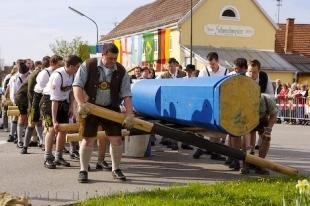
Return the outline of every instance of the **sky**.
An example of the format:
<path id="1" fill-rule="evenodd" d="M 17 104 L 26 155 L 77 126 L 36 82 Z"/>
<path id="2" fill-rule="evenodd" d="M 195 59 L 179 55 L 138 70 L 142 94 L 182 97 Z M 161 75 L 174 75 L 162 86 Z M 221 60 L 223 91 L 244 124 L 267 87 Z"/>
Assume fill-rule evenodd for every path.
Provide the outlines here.
<path id="1" fill-rule="evenodd" d="M 50 44 L 54 43 L 56 39 L 63 39 L 69 41 L 78 36 L 90 44 L 96 44 L 96 30 L 94 24 L 84 17 L 80 16 L 68 9 L 68 5 L 86 14 L 97 22 L 99 29 L 99 35 L 108 33 L 114 27 L 115 23 L 119 22 L 132 12 L 136 8 L 140 6 L 155 1 L 153 0 L 59 0 L 0 0 L 0 59 L 4 59 L 5 65 L 9 65 L 18 58 L 30 58 L 34 60 L 39 60 L 46 55 L 51 55 Z M 280 22 L 284 22 L 288 18 L 295 18 L 296 23 L 310 23 L 310 0 L 283 0 L 280 15 Z M 276 0 L 257 0 L 275 22 L 277 21 L 276 14 L 277 13 Z"/>

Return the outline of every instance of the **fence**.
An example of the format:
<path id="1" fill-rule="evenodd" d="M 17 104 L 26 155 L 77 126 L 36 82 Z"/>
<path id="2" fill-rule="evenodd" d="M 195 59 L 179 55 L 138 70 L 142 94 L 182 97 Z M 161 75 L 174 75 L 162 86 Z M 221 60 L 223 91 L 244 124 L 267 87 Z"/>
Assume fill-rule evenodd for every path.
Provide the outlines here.
<path id="1" fill-rule="evenodd" d="M 282 97 L 277 97 L 276 102 L 278 110 L 278 119 L 279 119 L 283 122 L 300 123 L 304 124 L 306 123 L 310 123 L 310 98 L 298 97 L 294 98 Z"/>

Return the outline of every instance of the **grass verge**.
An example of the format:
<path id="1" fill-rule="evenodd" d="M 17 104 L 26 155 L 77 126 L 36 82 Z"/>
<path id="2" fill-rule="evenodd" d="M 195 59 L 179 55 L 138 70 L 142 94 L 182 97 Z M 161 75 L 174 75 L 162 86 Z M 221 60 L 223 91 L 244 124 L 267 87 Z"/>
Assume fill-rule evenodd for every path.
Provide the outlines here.
<path id="1" fill-rule="evenodd" d="M 286 205 L 294 205 L 294 201 L 298 194 L 296 187 L 297 181 L 306 177 L 270 177 L 268 178 L 260 178 L 237 181 L 229 182 L 224 182 L 213 184 L 205 184 L 195 183 L 184 186 L 175 186 L 165 189 L 155 189 L 151 191 L 146 191 L 135 193 L 123 193 L 106 197 L 101 197 L 93 198 L 77 204 L 77 205 L 82 206 L 109 205 L 109 206 L 132 205 L 155 206 L 186 205 L 202 205 L 206 206 L 211 205 L 229 206 L 236 205 L 240 206 L 244 205 L 249 206 L 274 205 L 282 205 L 284 197 L 286 201 Z"/>

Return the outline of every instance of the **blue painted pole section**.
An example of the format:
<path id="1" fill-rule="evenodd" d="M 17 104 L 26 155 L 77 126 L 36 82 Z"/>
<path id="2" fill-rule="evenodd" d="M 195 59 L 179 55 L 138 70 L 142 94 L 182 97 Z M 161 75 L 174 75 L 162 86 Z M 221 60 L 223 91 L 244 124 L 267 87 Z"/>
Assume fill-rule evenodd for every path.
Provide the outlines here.
<path id="1" fill-rule="evenodd" d="M 133 101 L 133 105 L 135 110 L 142 115 L 158 119 L 161 119 L 180 124 L 198 126 L 212 130 L 226 132 L 220 125 L 220 113 L 219 109 L 220 99 L 220 89 L 218 89 L 221 83 L 225 82 L 225 80 L 232 77 L 213 77 L 206 79 L 207 78 L 173 79 L 159 79 L 151 80 L 147 79 L 136 82 L 132 87 Z"/>

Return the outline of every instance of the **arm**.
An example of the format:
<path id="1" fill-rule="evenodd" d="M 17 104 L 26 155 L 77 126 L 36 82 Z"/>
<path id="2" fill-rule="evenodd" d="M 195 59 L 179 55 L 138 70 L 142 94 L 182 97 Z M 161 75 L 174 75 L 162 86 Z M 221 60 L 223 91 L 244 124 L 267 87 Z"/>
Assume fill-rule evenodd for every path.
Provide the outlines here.
<path id="1" fill-rule="evenodd" d="M 70 119 L 73 115 L 74 111 L 74 102 L 75 102 L 72 90 L 69 95 L 69 102 L 70 102 L 68 114 L 68 115 Z"/>
<path id="2" fill-rule="evenodd" d="M 124 105 L 126 109 L 126 114 L 133 114 L 133 110 L 131 98 L 132 97 L 128 96 L 124 98 Z"/>
<path id="3" fill-rule="evenodd" d="M 80 105 L 86 102 L 85 100 L 84 93 L 82 88 L 78 86 L 74 86 L 73 89 L 73 94 L 76 101 L 78 105 Z"/>
<path id="4" fill-rule="evenodd" d="M 58 131 L 58 126 L 57 117 L 58 105 L 58 101 L 52 100 L 52 108 L 51 106 L 52 114 L 52 118 L 54 129 L 57 134 Z"/>
<path id="5" fill-rule="evenodd" d="M 273 127 L 277 120 L 277 115 L 275 114 L 271 114 L 269 118 L 268 125 L 269 128 L 273 128 Z"/>

